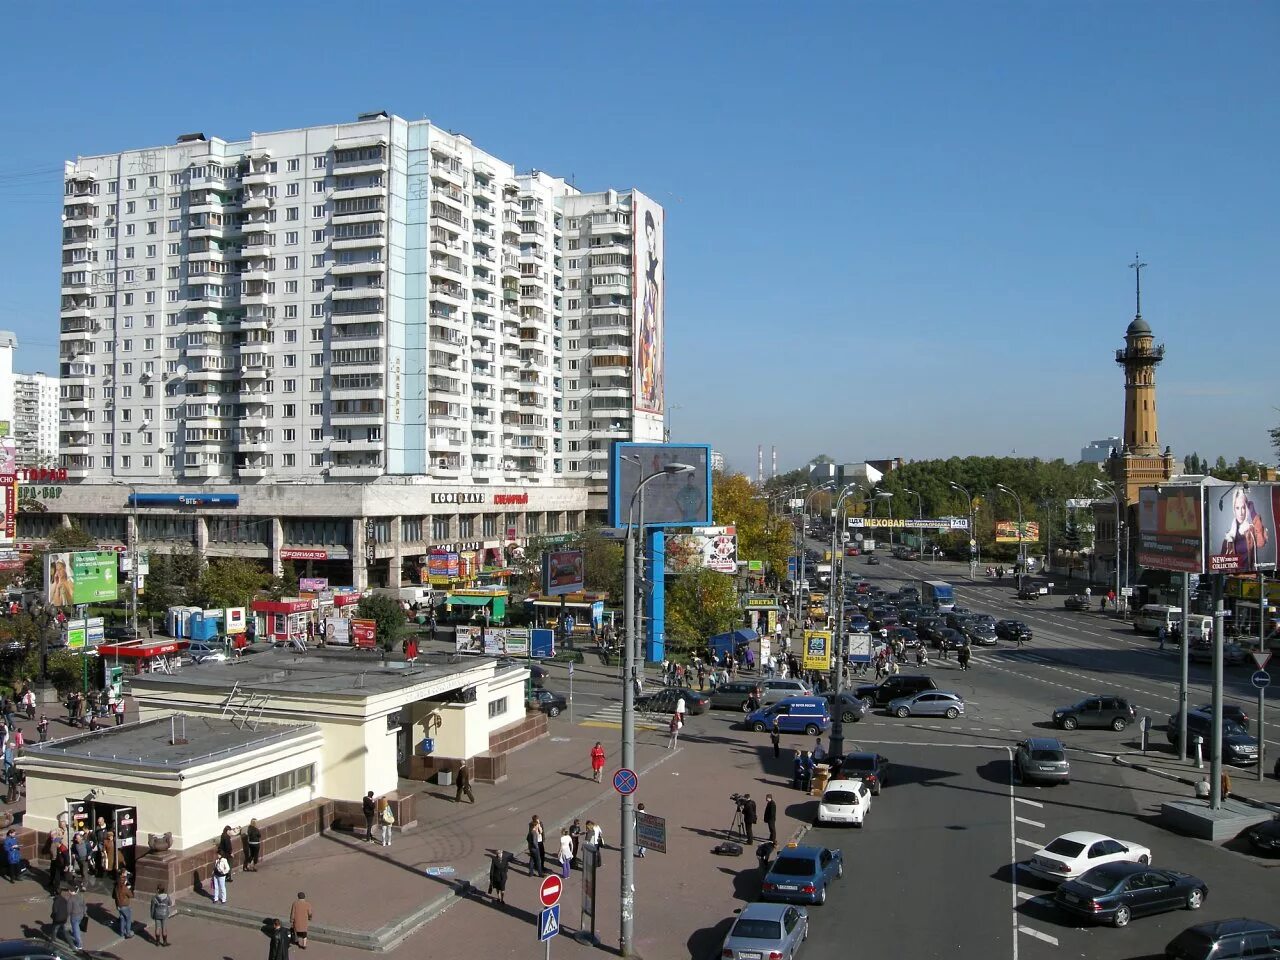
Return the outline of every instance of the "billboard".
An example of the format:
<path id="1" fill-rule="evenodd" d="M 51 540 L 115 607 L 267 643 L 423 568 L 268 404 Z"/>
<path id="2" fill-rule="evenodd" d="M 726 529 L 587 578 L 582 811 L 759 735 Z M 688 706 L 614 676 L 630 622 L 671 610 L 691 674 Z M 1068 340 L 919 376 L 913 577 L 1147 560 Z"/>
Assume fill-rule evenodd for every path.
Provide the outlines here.
<path id="1" fill-rule="evenodd" d="M 1196 485 L 1147 487 L 1139 490 L 1137 562 L 1145 568 L 1194 573 L 1200 573 L 1203 568 L 1203 530 L 1202 487 Z"/>
<path id="2" fill-rule="evenodd" d="M 319 592 L 328 589 L 329 583 L 328 578 L 316 577 L 301 577 L 298 582 L 298 590 L 304 593 Z"/>
<path id="3" fill-rule="evenodd" d="M 736 528 L 732 526 L 694 528 L 690 534 L 672 534 L 667 536 L 665 542 L 666 569 L 668 573 L 678 574 L 702 568 L 721 573 L 734 574 L 737 570 L 737 551 Z"/>
<path id="4" fill-rule="evenodd" d="M 17 476 L 17 462 L 16 457 L 17 451 L 15 438 L 3 435 L 0 439 L 0 479 L 11 480 Z"/>
<path id="5" fill-rule="evenodd" d="M 936 519 L 857 517 L 847 517 L 848 527 L 855 529 L 864 529 L 883 528 L 905 530 L 932 530 L 937 531 L 968 530 L 969 524 L 968 518 L 956 517 L 936 518 Z"/>
<path id="6" fill-rule="evenodd" d="M 13 549 L 16 532 L 16 516 L 18 509 L 18 490 L 17 481 L 10 478 L 0 477 L 0 549 Z"/>
<path id="7" fill-rule="evenodd" d="M 455 552 L 434 551 L 428 555 L 427 566 L 427 579 L 429 583 L 447 585 L 460 577 L 460 555 Z"/>
<path id="8" fill-rule="evenodd" d="M 105 551 L 80 551 L 76 552 L 53 552 L 45 554 L 44 565 L 46 603 L 57 606 L 116 601 L 117 597 L 117 553 Z"/>
<path id="9" fill-rule="evenodd" d="M 804 644 L 802 662 L 802 669 L 807 670 L 829 670 L 831 666 L 832 636 L 831 631 L 823 631 L 812 630 L 804 632 Z"/>
<path id="10" fill-rule="evenodd" d="M 665 282 L 663 269 L 664 249 L 664 209 L 637 191 L 632 191 L 633 273 L 632 309 L 635 317 L 633 343 L 633 384 L 635 409 L 662 415 L 664 403 L 664 306 Z"/>
<path id="11" fill-rule="evenodd" d="M 1035 521 L 1023 521 L 1022 526 L 1022 536 L 1019 535 L 1019 523 L 1015 521 L 995 521 L 995 543 L 1039 542 L 1040 536 L 1039 523 Z"/>
<path id="12" fill-rule="evenodd" d="M 1256 571 L 1261 566 L 1270 570 L 1276 562 L 1275 500 L 1278 488 L 1275 484 L 1255 484 L 1210 485 L 1205 487 L 1206 535 L 1205 542 L 1206 572 Z"/>
<path id="13" fill-rule="evenodd" d="M 562 550 L 558 551 L 544 551 L 542 555 L 542 594 L 550 596 L 557 596 L 579 592 L 585 589 L 585 553 L 581 550 Z"/>
<path id="14" fill-rule="evenodd" d="M 687 464 L 694 468 L 693 472 L 659 476 L 646 484 L 643 493 L 643 521 L 646 526 L 706 526 L 712 523 L 712 493 L 711 446 L 703 444 L 672 444 L 617 442 L 612 445 L 609 484 L 609 527 L 626 526 L 633 495 L 642 479 L 661 472 L 668 464 Z M 635 522 L 640 522 L 640 507 L 637 499 Z"/>

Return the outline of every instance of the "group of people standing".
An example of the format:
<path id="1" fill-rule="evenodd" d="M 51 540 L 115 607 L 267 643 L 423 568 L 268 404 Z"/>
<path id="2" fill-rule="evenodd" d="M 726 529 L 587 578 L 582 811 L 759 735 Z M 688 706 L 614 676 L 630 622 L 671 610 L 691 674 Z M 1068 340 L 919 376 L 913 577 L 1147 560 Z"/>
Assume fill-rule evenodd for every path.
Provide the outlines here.
<path id="1" fill-rule="evenodd" d="M 580 818 L 574 818 L 571 824 L 561 828 L 557 850 L 554 856 L 559 864 L 562 877 L 567 878 L 572 869 L 582 867 L 584 855 L 592 857 L 596 865 L 600 865 L 600 852 L 604 847 L 603 831 L 600 825 L 591 819 L 583 824 Z M 529 876 L 544 876 L 552 856 L 547 850 L 545 828 L 539 816 L 535 814 L 530 821 L 526 837 L 529 866 Z M 500 858 L 503 865 L 500 891 L 505 890 L 506 864 L 509 860 L 509 854 L 502 852 L 500 856 L 495 856 L 495 864 Z M 492 894 L 495 880 L 493 867 L 491 867 L 490 885 Z"/>

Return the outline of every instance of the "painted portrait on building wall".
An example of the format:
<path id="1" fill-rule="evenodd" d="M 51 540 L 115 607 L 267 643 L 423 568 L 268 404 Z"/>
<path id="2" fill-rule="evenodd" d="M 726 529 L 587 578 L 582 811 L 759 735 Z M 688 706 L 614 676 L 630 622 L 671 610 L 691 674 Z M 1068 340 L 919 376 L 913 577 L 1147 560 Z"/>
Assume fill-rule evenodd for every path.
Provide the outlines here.
<path id="1" fill-rule="evenodd" d="M 664 382 L 664 308 L 665 286 L 663 270 L 664 244 L 664 212 L 660 206 L 637 192 L 634 196 L 632 212 L 634 244 L 633 269 L 634 361 L 634 393 L 636 409 L 657 414 L 663 414 Z"/>

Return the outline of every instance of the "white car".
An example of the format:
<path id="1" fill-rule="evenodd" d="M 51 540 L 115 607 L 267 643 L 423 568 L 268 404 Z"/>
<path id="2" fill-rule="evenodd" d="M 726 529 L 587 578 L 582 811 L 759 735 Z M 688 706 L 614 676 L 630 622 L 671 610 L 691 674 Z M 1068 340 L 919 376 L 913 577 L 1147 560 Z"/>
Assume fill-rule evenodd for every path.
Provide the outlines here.
<path id="1" fill-rule="evenodd" d="M 1150 848 L 1128 841 L 1121 841 L 1096 833 L 1080 831 L 1061 835 L 1036 852 L 1025 865 L 1026 870 L 1037 877 L 1054 882 L 1062 882 L 1074 879 L 1095 866 L 1116 862 L 1152 863 Z"/>
<path id="2" fill-rule="evenodd" d="M 872 794 L 861 779 L 843 779 L 829 782 L 819 802 L 816 818 L 816 824 L 850 824 L 861 828 L 872 801 Z"/>

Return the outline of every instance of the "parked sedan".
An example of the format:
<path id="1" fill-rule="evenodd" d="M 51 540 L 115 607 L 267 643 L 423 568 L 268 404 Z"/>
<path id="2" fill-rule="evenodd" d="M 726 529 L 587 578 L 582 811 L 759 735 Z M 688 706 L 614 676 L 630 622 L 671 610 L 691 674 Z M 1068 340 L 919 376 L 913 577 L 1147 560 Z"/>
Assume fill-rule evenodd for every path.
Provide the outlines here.
<path id="1" fill-rule="evenodd" d="M 878 796 L 884 784 L 889 762 L 886 757 L 875 753 L 856 750 L 846 754 L 841 764 L 841 778 L 846 779 L 859 779 L 869 788 L 873 796 Z"/>
<path id="2" fill-rule="evenodd" d="M 817 825 L 830 824 L 849 824 L 861 828 L 871 805 L 872 795 L 867 785 L 861 780 L 841 778 L 828 783 L 820 799 L 815 820 Z"/>
<path id="3" fill-rule="evenodd" d="M 902 718 L 913 716 L 943 716 L 953 720 L 965 713 L 965 702 L 959 694 L 945 691 L 926 691 L 912 696 L 900 698 L 889 703 L 887 709 L 889 714 Z"/>
<path id="4" fill-rule="evenodd" d="M 685 710 L 688 715 L 698 715 L 704 713 L 710 708 L 711 700 L 707 694 L 682 687 L 665 687 L 638 699 L 636 708 L 652 713 L 674 714 L 681 698 L 685 703 Z"/>
<path id="5" fill-rule="evenodd" d="M 816 846 L 801 846 L 797 844 L 789 844 L 781 850 L 765 875 L 761 894 L 763 899 L 822 904 L 826 902 L 828 884 L 843 875 L 843 858 L 840 850 Z"/>
<path id="6" fill-rule="evenodd" d="M 808 935 L 808 918 L 805 909 L 785 904 L 754 903 L 744 907 L 736 917 L 718 955 L 726 960 L 758 960 L 765 957 L 776 957 L 792 960 Z"/>
<path id="7" fill-rule="evenodd" d="M 1112 696 L 1095 696 L 1086 698 L 1071 706 L 1058 708 L 1053 711 L 1052 720 L 1056 727 L 1067 730 L 1073 730 L 1079 727 L 1104 728 L 1108 727 L 1118 732 L 1123 731 L 1136 717 L 1135 708 L 1124 698 Z"/>
<path id="8" fill-rule="evenodd" d="M 1229 666 L 1236 666 L 1245 663 L 1249 657 L 1243 647 L 1235 643 L 1223 643 L 1223 664 Z M 1191 662 L 1202 663 L 1213 663 L 1213 645 L 1204 643 L 1193 643 L 1188 650 L 1188 657 Z"/>
<path id="9" fill-rule="evenodd" d="M 543 689 L 534 689 L 528 702 L 530 706 L 545 713 L 550 717 L 555 717 L 568 708 L 568 702 L 564 695 Z"/>
<path id="10" fill-rule="evenodd" d="M 1236 724 L 1248 732 L 1250 721 L 1250 717 L 1244 709 L 1237 705 L 1224 703 L 1222 709 L 1223 718 Z M 1207 703 L 1193 708 L 1196 712 L 1201 712 L 1212 716 L 1212 703 Z"/>
<path id="11" fill-rule="evenodd" d="M 862 719 L 867 713 L 867 707 L 859 698 L 847 691 L 843 691 L 838 694 L 831 692 L 823 695 L 828 702 L 832 718 L 839 712 L 843 723 L 856 722 Z"/>
<path id="12" fill-rule="evenodd" d="M 960 632 L 951 628 L 941 628 L 934 633 L 933 645 L 940 650 L 956 650 L 969 645 L 968 639 Z"/>
<path id="13" fill-rule="evenodd" d="M 996 622 L 996 634 L 999 639 L 1011 642 L 1027 642 L 1033 640 L 1033 631 L 1027 624 L 1021 621 L 1012 619 L 1004 619 Z"/>
<path id="14" fill-rule="evenodd" d="M 1090 598 L 1082 594 L 1074 594 L 1065 598 L 1064 603 L 1064 609 L 1072 611 L 1088 611 L 1090 608 Z"/>
<path id="15" fill-rule="evenodd" d="M 1207 885 L 1195 876 L 1177 871 L 1154 869 L 1139 863 L 1114 863 L 1091 868 L 1077 879 L 1062 883 L 1055 896 L 1055 903 L 1058 908 L 1077 917 L 1111 924 L 1117 927 L 1126 926 L 1132 917 L 1180 909 L 1196 910 L 1202 906 L 1207 895 Z"/>
<path id="16" fill-rule="evenodd" d="M 1246 833 L 1247 839 L 1253 850 L 1260 854 L 1275 856 L 1280 856 L 1280 816 L 1275 819 L 1253 826 Z"/>
<path id="17" fill-rule="evenodd" d="M 1053 882 L 1060 882 L 1076 878 L 1093 868 L 1107 864 L 1130 863 L 1146 866 L 1151 863 L 1151 850 L 1145 846 L 1129 841 L 1120 841 L 1100 834 L 1084 831 L 1076 831 L 1061 835 L 1036 852 L 1024 866 L 1031 875 Z"/>

